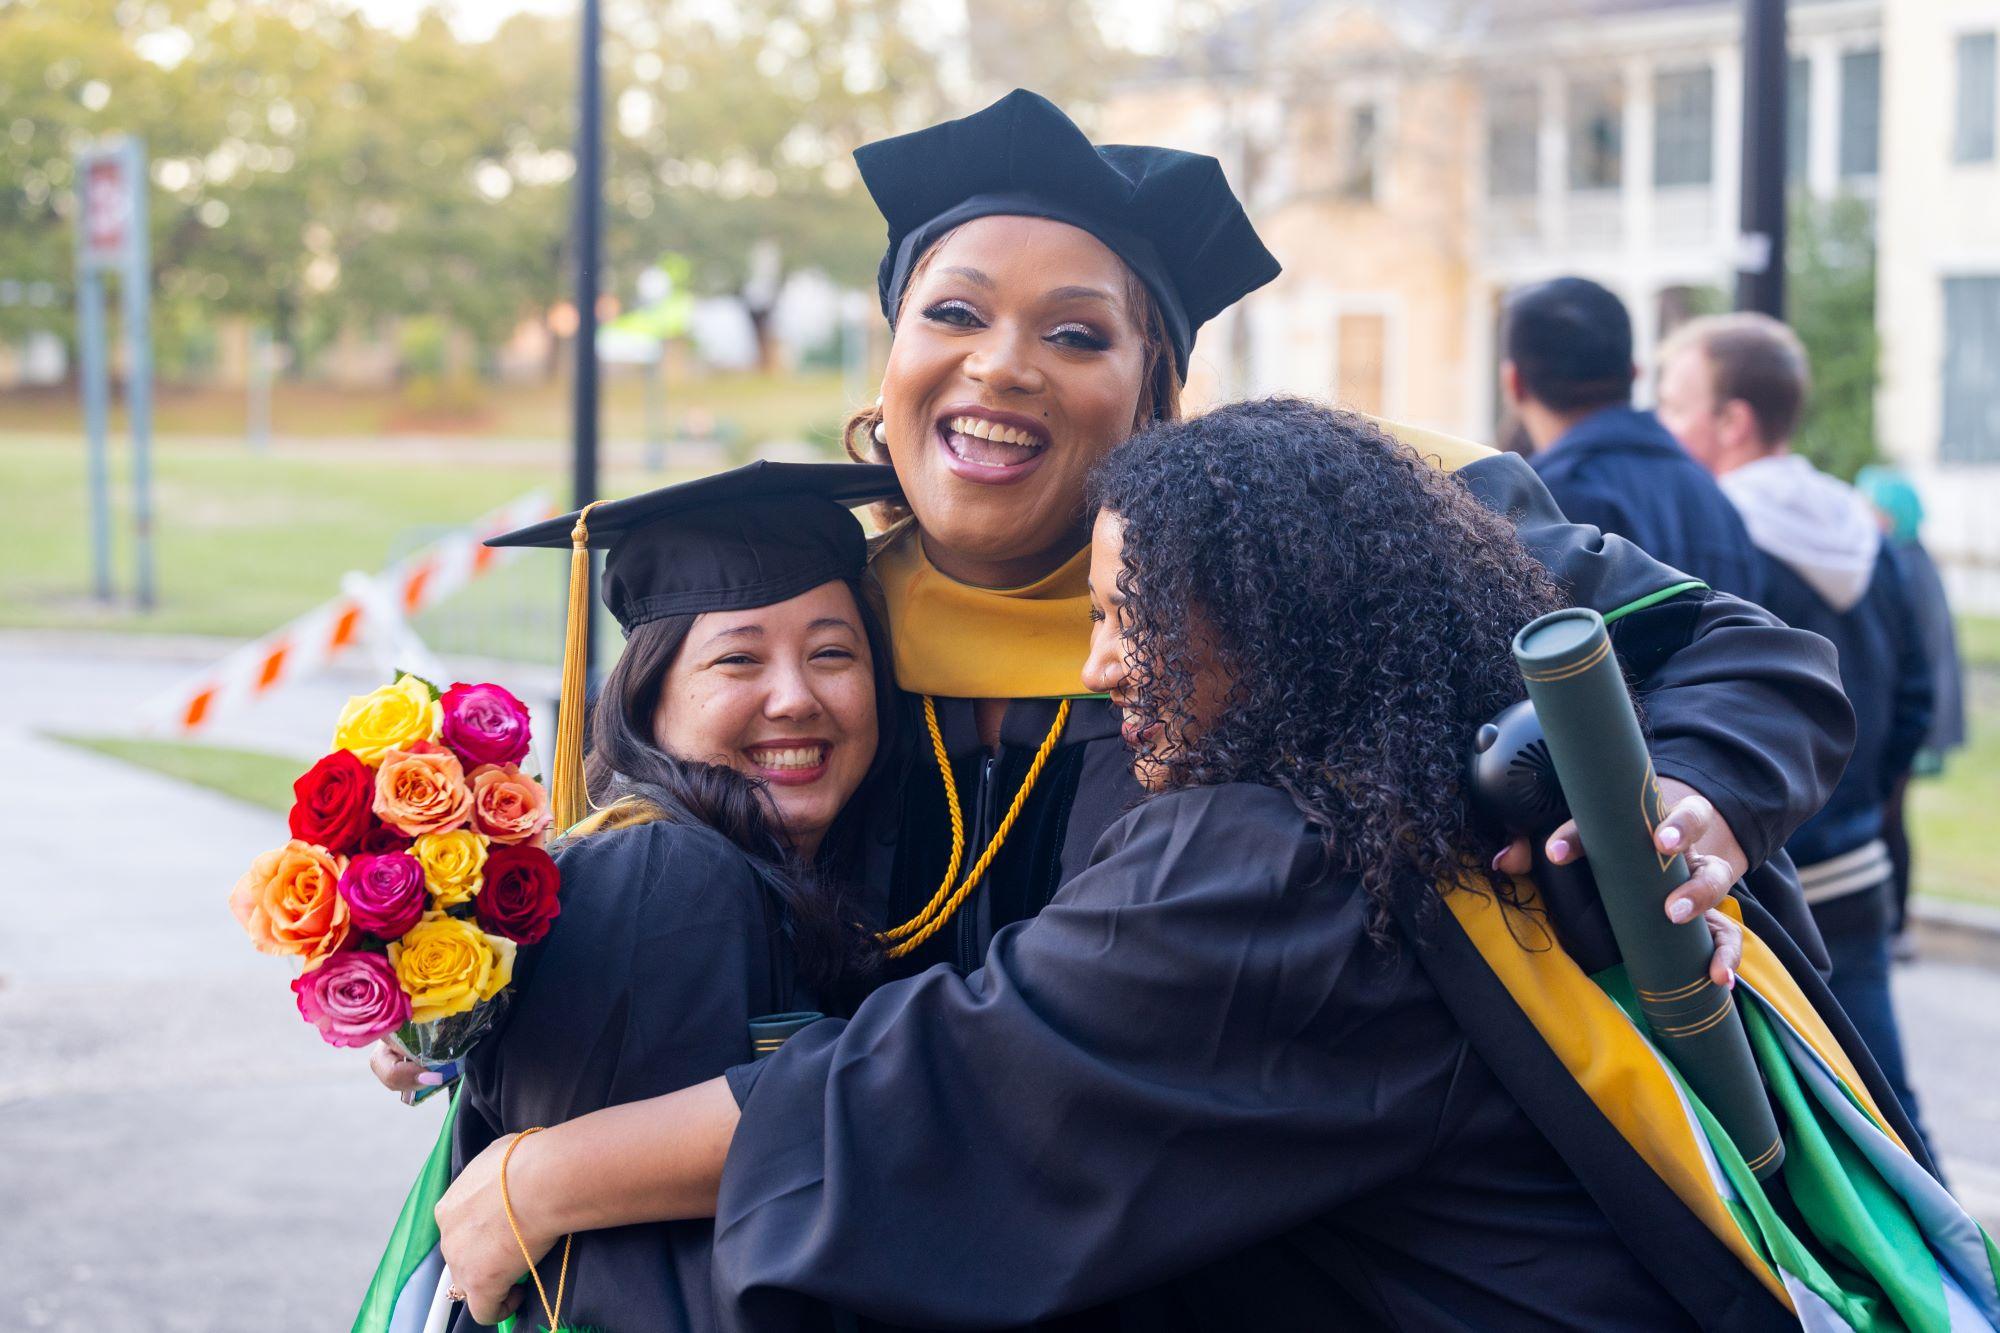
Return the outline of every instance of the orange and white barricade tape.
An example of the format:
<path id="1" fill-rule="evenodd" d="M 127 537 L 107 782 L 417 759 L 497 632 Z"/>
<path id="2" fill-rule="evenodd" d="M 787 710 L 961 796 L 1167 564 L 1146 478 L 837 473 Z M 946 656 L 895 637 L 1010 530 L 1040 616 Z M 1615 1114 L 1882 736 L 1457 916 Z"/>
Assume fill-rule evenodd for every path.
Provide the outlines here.
<path id="1" fill-rule="evenodd" d="M 558 512 L 545 495 L 529 494 L 416 551 L 360 586 L 350 579 L 345 592 L 266 635 L 230 653 L 198 677 L 147 705 L 143 715 L 147 730 L 197 734 L 221 716 L 263 697 L 329 662 L 373 633 L 401 628 L 379 624 L 385 616 L 412 617 L 517 553 L 511 548 L 484 547 L 485 539 L 538 521 Z"/>

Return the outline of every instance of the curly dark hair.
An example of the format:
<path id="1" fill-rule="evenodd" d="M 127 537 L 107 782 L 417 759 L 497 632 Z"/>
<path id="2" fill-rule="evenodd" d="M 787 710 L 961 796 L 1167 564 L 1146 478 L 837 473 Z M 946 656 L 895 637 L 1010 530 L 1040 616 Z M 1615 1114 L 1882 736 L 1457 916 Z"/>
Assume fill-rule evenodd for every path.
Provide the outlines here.
<path id="1" fill-rule="evenodd" d="M 1132 713 L 1144 727 L 1163 723 L 1155 777 L 1165 789 L 1246 781 L 1284 789 L 1323 838 L 1330 872 L 1356 875 L 1374 905 L 1372 928 L 1386 940 L 1393 903 L 1431 912 L 1439 883 L 1466 882 L 1511 900 L 1510 882 L 1471 856 L 1465 777 L 1467 749 L 1477 728 L 1525 692 L 1509 646 L 1518 628 L 1566 600 L 1502 517 L 1363 417 L 1286 397 L 1233 405 L 1146 431 L 1114 452 L 1093 477 L 1093 499 L 1121 519 Z M 1219 714 L 1189 729 L 1205 659 L 1230 683 Z"/>

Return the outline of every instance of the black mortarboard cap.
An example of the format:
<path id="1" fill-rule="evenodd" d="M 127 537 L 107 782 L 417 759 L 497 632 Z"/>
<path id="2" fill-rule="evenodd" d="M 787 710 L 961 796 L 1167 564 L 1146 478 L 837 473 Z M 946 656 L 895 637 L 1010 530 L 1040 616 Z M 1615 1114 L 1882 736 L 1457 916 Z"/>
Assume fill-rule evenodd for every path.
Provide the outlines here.
<path id="1" fill-rule="evenodd" d="M 640 624 L 670 616 L 760 607 L 789 599 L 831 580 L 859 578 L 865 567 L 865 533 L 848 508 L 898 495 L 894 471 L 886 465 L 843 463 L 815 464 L 760 461 L 725 472 L 591 507 L 586 523 L 589 547 L 608 550 L 602 581 L 603 600 L 627 633 Z M 570 549 L 577 512 L 489 539 L 488 545 Z"/>
<path id="2" fill-rule="evenodd" d="M 1018 89 L 978 113 L 863 146 L 854 153 L 862 177 L 888 223 L 888 247 L 877 273 L 882 310 L 892 324 L 911 269 L 937 238 L 967 220 L 1001 214 L 1043 217 L 1075 226 L 1095 236 L 1130 266 L 1160 305 L 1183 379 L 1196 332 L 1205 321 L 1277 276 L 1281 267 L 1262 243 L 1214 157 L 1157 147 L 1093 144 L 1059 108 L 1038 94 Z"/>

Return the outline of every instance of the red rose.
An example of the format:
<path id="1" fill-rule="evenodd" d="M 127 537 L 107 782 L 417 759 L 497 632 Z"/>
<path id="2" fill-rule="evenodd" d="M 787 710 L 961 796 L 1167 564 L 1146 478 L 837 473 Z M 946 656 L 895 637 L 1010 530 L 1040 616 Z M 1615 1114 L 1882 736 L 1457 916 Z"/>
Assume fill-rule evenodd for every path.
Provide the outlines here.
<path id="1" fill-rule="evenodd" d="M 477 921 L 484 930 L 526 946 L 542 940 L 560 909 L 558 898 L 560 879 L 556 864 L 546 851 L 530 845 L 490 846 L 484 869 L 484 884 L 474 901 Z"/>
<path id="2" fill-rule="evenodd" d="M 355 850 L 355 854 L 377 855 L 409 852 L 414 841 L 399 830 L 377 820 L 372 820 L 369 829 L 360 840 Z"/>
<path id="3" fill-rule="evenodd" d="M 288 816 L 292 838 L 322 847 L 335 856 L 351 853 L 375 823 L 372 810 L 376 774 L 351 752 L 339 749 L 323 758 L 292 784 L 296 800 Z"/>

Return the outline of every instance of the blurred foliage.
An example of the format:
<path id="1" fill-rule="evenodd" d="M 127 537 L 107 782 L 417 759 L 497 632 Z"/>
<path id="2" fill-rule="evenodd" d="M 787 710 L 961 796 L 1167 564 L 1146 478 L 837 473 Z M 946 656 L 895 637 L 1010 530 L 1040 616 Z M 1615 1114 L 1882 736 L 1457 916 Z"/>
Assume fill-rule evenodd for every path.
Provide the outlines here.
<path id="1" fill-rule="evenodd" d="M 0 0 L 0 276 L 59 280 L 65 291 L 53 308 L 0 310 L 0 338 L 39 328 L 71 334 L 72 154 L 95 137 L 142 132 L 151 160 L 153 242 L 162 368 L 197 367 L 214 357 L 213 317 L 236 314 L 269 326 L 298 369 L 345 331 L 380 334 L 383 322 L 428 314 L 470 338 L 480 365 L 523 318 L 544 315 L 570 285 L 564 247 L 572 203 L 576 34 L 571 18 L 518 13 L 483 41 L 464 41 L 433 11 L 402 34 L 374 27 L 334 0 Z M 638 272 L 667 250 L 688 255 L 697 291 L 740 296 L 762 338 L 783 276 L 806 266 L 858 287 L 870 282 L 883 231 L 848 156 L 857 143 L 969 109 L 1052 49 L 1102 50 L 1087 11 L 1048 0 L 990 0 L 980 21 L 997 68 L 966 73 L 919 40 L 938 27 L 921 0 L 736 0 L 608 0 L 603 51 L 606 98 L 606 291 L 628 299 Z M 1072 59 L 1035 83 L 1060 98 L 1080 95 L 1110 67 Z"/>
<path id="2" fill-rule="evenodd" d="M 1880 340 L 1875 325 L 1875 235 L 1871 206 L 1859 199 L 1839 198 L 1827 202 L 1796 201 L 1792 210 L 1787 249 L 1787 318 L 1805 346 L 1812 370 L 1812 391 L 1796 445 L 1819 467 L 1850 481 L 1861 468 L 1878 457 L 1874 423 L 1874 400 L 1879 377 Z"/>

